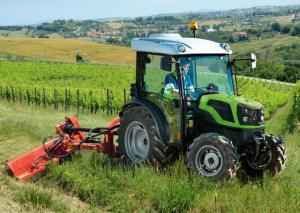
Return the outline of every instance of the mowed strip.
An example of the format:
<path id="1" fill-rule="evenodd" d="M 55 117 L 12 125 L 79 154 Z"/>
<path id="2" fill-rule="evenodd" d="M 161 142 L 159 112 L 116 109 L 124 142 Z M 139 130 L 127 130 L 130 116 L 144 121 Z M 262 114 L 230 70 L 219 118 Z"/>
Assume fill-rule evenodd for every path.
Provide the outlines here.
<path id="1" fill-rule="evenodd" d="M 76 58 L 76 55 L 79 51 L 84 60 L 87 60 L 93 63 L 105 63 L 118 64 L 135 65 L 135 52 L 128 47 L 116 46 L 95 43 L 93 42 L 87 42 L 74 40 L 60 39 L 50 39 L 28 38 L 0 38 L 0 52 L 3 52 L 18 55 L 27 56 L 31 57 L 56 61 L 75 62 Z"/>

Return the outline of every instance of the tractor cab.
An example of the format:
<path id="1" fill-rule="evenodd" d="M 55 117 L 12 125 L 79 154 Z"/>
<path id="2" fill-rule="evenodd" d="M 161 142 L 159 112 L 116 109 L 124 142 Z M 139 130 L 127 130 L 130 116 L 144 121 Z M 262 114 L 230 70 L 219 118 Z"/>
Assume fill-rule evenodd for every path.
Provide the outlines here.
<path id="1" fill-rule="evenodd" d="M 155 34 L 147 38 L 138 38 L 132 40 L 132 49 L 137 50 L 136 79 L 136 84 L 132 85 L 133 96 L 140 100 L 146 100 L 159 107 L 166 119 L 166 126 L 162 132 L 165 143 L 171 146 L 181 146 L 184 144 L 190 144 L 199 132 L 195 127 L 196 115 L 202 97 L 206 95 L 215 95 L 219 94 L 226 95 L 234 95 L 235 91 L 231 67 L 232 63 L 229 56 L 232 53 L 228 44 L 218 43 L 202 39 L 184 38 L 177 34 Z"/>

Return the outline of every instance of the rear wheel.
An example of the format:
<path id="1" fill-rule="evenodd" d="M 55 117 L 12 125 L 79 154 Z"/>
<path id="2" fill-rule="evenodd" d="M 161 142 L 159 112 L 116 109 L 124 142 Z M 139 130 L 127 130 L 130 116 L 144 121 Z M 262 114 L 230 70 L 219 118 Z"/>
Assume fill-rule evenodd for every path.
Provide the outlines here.
<path id="1" fill-rule="evenodd" d="M 189 146 L 188 161 L 188 168 L 191 169 L 195 173 L 201 176 L 211 178 L 215 180 L 230 180 L 235 177 L 236 173 L 237 165 L 237 156 L 233 146 L 228 139 L 218 134 L 212 133 L 205 133 L 195 139 L 193 143 Z"/>
<path id="2" fill-rule="evenodd" d="M 120 127 L 118 131 L 118 141 L 119 151 L 121 155 L 127 160 L 131 161 L 135 163 L 141 163 L 146 161 L 152 164 L 156 164 L 162 166 L 168 163 L 173 157 L 173 152 L 165 145 L 161 141 L 159 137 L 156 125 L 153 118 L 150 113 L 145 107 L 141 106 L 134 106 L 124 111 L 120 121 Z"/>

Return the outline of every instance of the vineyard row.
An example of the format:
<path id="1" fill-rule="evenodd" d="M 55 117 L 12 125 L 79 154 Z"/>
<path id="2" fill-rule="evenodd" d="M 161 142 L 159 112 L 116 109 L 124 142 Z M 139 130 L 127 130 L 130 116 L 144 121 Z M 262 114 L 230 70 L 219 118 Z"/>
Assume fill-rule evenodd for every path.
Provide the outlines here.
<path id="1" fill-rule="evenodd" d="M 4 88 L 0 86 L 0 96 L 2 100 L 11 101 L 15 103 L 20 102 L 21 104 L 25 103 L 29 105 L 43 106 L 44 107 L 51 106 L 57 109 L 60 107 L 66 110 L 70 110 L 70 108 L 76 109 L 79 113 L 80 112 L 88 111 L 92 113 L 96 113 L 100 111 L 104 112 L 105 110 L 109 115 L 113 112 L 117 113 L 121 109 L 122 105 L 128 101 L 126 93 L 126 89 L 122 90 L 123 96 L 123 101 L 118 105 L 113 104 L 114 102 L 114 96 L 113 92 L 106 88 L 106 94 L 104 98 L 99 96 L 104 94 L 100 94 L 91 90 L 87 93 L 86 91 L 80 90 L 72 91 L 69 89 L 61 90 L 53 89 L 51 94 L 47 93 L 50 91 L 44 88 L 40 89 L 34 88 L 31 90 L 27 88 L 25 89 L 18 87 L 7 86 Z M 104 99 L 105 97 L 105 101 L 99 102 Z"/>

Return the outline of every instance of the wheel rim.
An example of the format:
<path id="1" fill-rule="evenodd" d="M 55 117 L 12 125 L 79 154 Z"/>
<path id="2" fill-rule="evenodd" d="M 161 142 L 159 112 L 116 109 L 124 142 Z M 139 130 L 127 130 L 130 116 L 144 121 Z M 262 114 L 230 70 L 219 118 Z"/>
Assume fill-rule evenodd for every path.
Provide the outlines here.
<path id="1" fill-rule="evenodd" d="M 215 176 L 221 169 L 223 164 L 223 161 L 222 156 L 219 150 L 213 146 L 209 145 L 208 145 L 201 147 L 196 156 L 196 166 L 201 175 L 209 177 Z"/>
<path id="2" fill-rule="evenodd" d="M 131 123 L 130 123 L 128 127 L 126 128 L 125 139 L 125 146 L 126 152 L 128 156 L 132 161 L 136 163 L 140 163 L 144 161 L 147 157 L 149 150 L 149 139 L 148 134 L 145 128 L 140 122 L 135 121 Z"/>
<path id="3" fill-rule="evenodd" d="M 267 153 L 266 153 L 259 158 L 259 159 L 255 161 L 250 161 L 248 158 L 247 162 L 249 166 L 253 169 L 258 170 L 262 170 L 266 168 L 270 163 L 272 159 L 272 152 L 270 151 Z"/>

